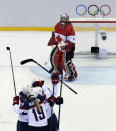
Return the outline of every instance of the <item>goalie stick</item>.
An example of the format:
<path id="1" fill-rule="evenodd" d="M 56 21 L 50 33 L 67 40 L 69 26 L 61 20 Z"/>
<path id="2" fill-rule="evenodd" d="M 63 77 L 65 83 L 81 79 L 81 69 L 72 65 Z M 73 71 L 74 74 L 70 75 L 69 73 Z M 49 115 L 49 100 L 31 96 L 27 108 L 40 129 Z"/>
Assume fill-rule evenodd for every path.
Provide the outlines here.
<path id="1" fill-rule="evenodd" d="M 37 62 L 33 59 L 26 59 L 22 61 L 21 60 L 20 64 L 23 65 L 30 62 L 33 62 L 39 66 L 47 72 L 50 73 L 47 69 Z M 61 80 L 58 80 L 63 83 L 61 84 L 63 84 L 70 89 L 73 93 L 77 94 L 79 94 L 75 91 L 65 83 Z"/>

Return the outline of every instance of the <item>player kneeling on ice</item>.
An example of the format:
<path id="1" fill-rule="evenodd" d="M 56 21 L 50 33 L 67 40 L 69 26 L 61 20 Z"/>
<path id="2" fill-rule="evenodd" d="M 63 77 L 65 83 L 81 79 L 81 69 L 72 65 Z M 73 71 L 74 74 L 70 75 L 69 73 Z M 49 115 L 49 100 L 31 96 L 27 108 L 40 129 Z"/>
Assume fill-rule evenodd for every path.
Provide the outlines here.
<path id="1" fill-rule="evenodd" d="M 28 123 L 28 109 L 27 111 L 28 107 L 28 104 L 24 102 L 26 102 L 28 97 L 28 93 L 29 87 L 27 86 L 26 88 L 25 86 L 19 94 L 19 96 L 15 96 L 13 99 L 13 108 L 16 113 L 18 113 L 17 129 L 17 131 L 28 131 L 29 128 Z"/>
<path id="2" fill-rule="evenodd" d="M 69 17 L 66 13 L 63 17 L 61 14 L 61 17 L 60 22 L 59 22 L 55 25 L 54 32 L 52 32 L 52 36 L 48 43 L 48 46 L 52 46 L 53 45 L 55 46 L 52 51 L 50 57 L 50 59 L 52 67 L 49 72 L 54 74 L 55 73 L 57 75 L 61 74 L 61 70 L 64 70 L 65 72 L 65 74 L 64 79 L 67 80 L 75 80 L 73 79 L 77 78 L 77 72 L 74 65 L 72 61 L 72 58 L 74 58 L 75 44 L 76 43 L 75 38 L 75 33 L 72 25 L 70 21 L 69 23 Z"/>
<path id="3" fill-rule="evenodd" d="M 49 94 L 50 91 L 50 97 L 46 99 L 45 104 L 47 116 L 48 121 L 48 125 L 49 131 L 58 131 L 58 123 L 57 118 L 54 112 L 53 111 L 53 106 L 56 102 L 57 105 L 63 104 L 63 98 L 61 97 L 57 97 L 56 99 L 55 95 L 56 95 L 58 91 L 57 87 L 57 83 L 60 81 L 56 81 L 56 78 L 55 80 L 53 79 L 52 78 L 53 90 L 51 90 L 42 84 L 44 84 L 44 81 L 34 81 L 32 85 L 32 87 L 40 87 L 42 88 L 42 92 L 45 94 Z"/>

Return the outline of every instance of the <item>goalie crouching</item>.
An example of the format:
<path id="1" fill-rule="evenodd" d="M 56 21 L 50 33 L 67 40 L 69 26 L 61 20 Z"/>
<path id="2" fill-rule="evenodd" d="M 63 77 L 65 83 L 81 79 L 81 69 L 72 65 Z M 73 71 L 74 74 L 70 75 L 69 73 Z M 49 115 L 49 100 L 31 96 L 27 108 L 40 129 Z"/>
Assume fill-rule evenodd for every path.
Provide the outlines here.
<path id="1" fill-rule="evenodd" d="M 52 34 L 51 38 L 48 43 L 48 46 L 52 46 L 53 45 L 55 46 L 52 51 L 50 57 L 50 59 L 52 67 L 49 72 L 53 74 L 59 75 L 60 73 L 61 75 L 61 67 L 65 72 L 65 74 L 64 79 L 67 80 L 75 80 L 73 79 L 77 78 L 77 72 L 75 67 L 72 61 L 72 58 L 74 58 L 75 44 L 76 43 L 75 38 L 75 32 L 74 32 L 72 24 L 69 21 L 69 17 L 66 13 L 65 16 L 63 16 L 61 15 L 60 23 L 59 21 L 55 26 L 54 32 L 52 32 Z"/>

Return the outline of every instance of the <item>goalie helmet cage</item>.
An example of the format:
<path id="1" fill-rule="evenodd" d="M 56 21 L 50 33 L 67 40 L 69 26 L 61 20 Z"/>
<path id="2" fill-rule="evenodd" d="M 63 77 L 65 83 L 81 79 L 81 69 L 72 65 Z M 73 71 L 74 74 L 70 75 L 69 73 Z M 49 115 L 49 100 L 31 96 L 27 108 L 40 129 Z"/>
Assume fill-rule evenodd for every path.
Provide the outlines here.
<path id="1" fill-rule="evenodd" d="M 79 33 L 77 32 L 76 31 L 77 35 L 76 33 L 77 40 L 77 44 L 75 50 L 75 55 L 90 55 L 94 53 L 99 53 L 100 49 L 105 50 L 106 50 L 108 55 L 114 55 L 115 57 L 116 53 L 116 49 L 114 49 L 114 45 L 116 47 L 115 43 L 115 39 L 114 41 L 110 39 L 109 41 L 107 38 L 107 34 L 108 32 L 108 38 L 110 38 L 109 34 L 109 30 L 107 33 L 108 28 L 109 29 L 114 29 L 112 28 L 116 27 L 116 18 L 70 18 L 70 22 L 74 24 L 76 23 L 81 23 L 81 27 L 83 27 L 83 23 L 85 28 L 86 26 L 87 28 L 86 23 L 88 23 L 90 28 L 89 29 L 91 28 L 91 23 L 93 23 L 92 26 L 92 28 L 94 23 L 94 30 L 91 30 L 92 32 L 92 36 L 90 35 L 88 36 L 89 33 L 87 31 L 85 35 L 86 36 L 90 38 L 84 38 L 84 35 L 83 38 L 82 35 L 79 36 Z M 84 46 L 81 47 L 81 44 L 83 44 L 83 39 L 87 40 L 86 43 L 84 41 Z M 102 31 L 101 28 L 99 28 L 99 24 L 101 26 L 103 25 Z M 75 25 L 78 26 L 77 24 Z M 104 44 L 107 43 L 109 44 Z M 106 28 L 107 30 L 105 30 Z M 80 37 L 81 37 L 80 39 L 79 37 Z M 94 31 L 94 34 L 93 32 Z"/>

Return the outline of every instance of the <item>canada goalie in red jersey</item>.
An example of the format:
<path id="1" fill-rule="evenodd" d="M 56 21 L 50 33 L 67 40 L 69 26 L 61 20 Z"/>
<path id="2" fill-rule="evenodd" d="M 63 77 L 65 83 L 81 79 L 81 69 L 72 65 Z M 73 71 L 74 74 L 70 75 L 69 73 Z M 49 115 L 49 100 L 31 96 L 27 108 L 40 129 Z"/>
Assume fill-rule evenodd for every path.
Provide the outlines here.
<path id="1" fill-rule="evenodd" d="M 76 42 L 75 37 L 75 33 L 73 29 L 73 27 L 71 23 L 70 21 L 69 23 L 69 17 L 66 13 L 65 16 L 60 15 L 62 16 L 61 17 L 60 22 L 59 22 L 55 25 L 54 32 L 52 32 L 52 36 L 48 43 L 48 46 L 56 45 L 55 46 L 52 51 L 50 55 L 50 59 L 52 67 L 50 70 L 50 73 L 58 75 L 61 73 L 61 69 L 62 69 L 66 72 L 65 73 L 64 79 L 67 80 L 75 80 L 73 79 L 77 78 L 77 72 L 74 65 L 72 61 L 72 58 L 74 58 L 75 44 Z"/>

